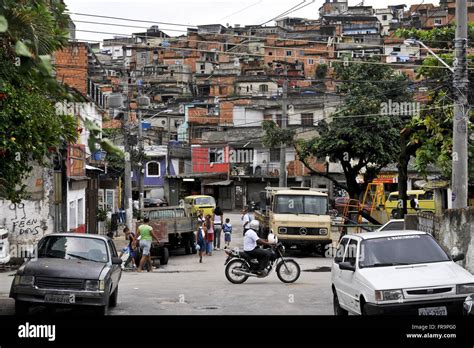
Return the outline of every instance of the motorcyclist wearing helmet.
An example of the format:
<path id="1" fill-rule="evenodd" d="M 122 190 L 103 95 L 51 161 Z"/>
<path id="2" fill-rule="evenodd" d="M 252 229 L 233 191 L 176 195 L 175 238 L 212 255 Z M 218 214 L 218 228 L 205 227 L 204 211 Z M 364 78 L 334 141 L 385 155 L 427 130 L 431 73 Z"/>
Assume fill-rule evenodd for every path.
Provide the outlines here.
<path id="1" fill-rule="evenodd" d="M 259 261 L 259 266 L 258 275 L 265 275 L 267 266 L 271 257 L 271 251 L 263 249 L 258 247 L 258 245 L 269 245 L 267 246 L 273 245 L 266 240 L 259 238 L 257 232 L 259 229 L 259 220 L 252 220 L 249 225 L 250 229 L 247 230 L 244 236 L 244 250 L 250 257 L 255 258 Z"/>

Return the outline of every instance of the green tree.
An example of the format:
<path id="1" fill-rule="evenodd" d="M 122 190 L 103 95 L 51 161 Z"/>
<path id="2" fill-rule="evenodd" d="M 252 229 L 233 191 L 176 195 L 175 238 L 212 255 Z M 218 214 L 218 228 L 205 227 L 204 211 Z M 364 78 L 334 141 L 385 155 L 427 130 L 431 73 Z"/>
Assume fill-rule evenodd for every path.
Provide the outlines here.
<path id="1" fill-rule="evenodd" d="M 1 0 L 0 5 L 0 84 L 1 102 L 0 117 L 0 195 L 14 202 L 18 202 L 24 197 L 25 187 L 22 183 L 31 171 L 32 164 L 47 165 L 48 161 L 63 142 L 74 142 L 76 135 L 76 123 L 73 117 L 66 115 L 57 115 L 54 105 L 55 101 L 66 96 L 65 90 L 59 86 L 52 74 L 53 70 L 49 57 L 54 51 L 63 47 L 67 41 L 66 27 L 68 18 L 64 13 L 65 7 L 58 1 L 21 1 Z"/>
<path id="2" fill-rule="evenodd" d="M 432 81 L 435 87 L 430 89 L 428 93 L 428 103 L 419 116 L 414 118 L 410 125 L 411 132 L 410 137 L 412 144 L 418 144 L 416 152 L 416 167 L 421 174 L 426 176 L 428 167 L 433 165 L 440 169 L 444 177 L 450 178 L 452 166 L 452 128 L 454 93 L 452 83 L 453 77 L 451 72 L 443 66 L 435 57 L 430 56 L 425 59 L 417 72 L 420 77 Z M 446 53 L 439 55 L 443 60 L 452 66 L 454 58 L 452 52 L 455 35 L 455 25 L 429 30 L 420 30 L 414 29 L 397 31 L 397 35 L 404 38 L 415 38 L 434 48 L 445 49 Z M 469 98 L 471 105 L 474 100 L 474 75 L 471 69 L 469 78 L 471 86 L 469 90 Z M 474 23 L 470 23 L 469 28 L 469 39 L 474 40 Z M 474 168 L 471 167 L 470 180 L 474 180 Z M 474 56 L 470 55 L 469 60 L 472 69 Z M 474 143 L 470 143 L 470 154 L 474 153 L 473 149 Z"/>
<path id="3" fill-rule="evenodd" d="M 338 80 L 344 81 L 340 86 L 340 91 L 345 97 L 345 101 L 330 118 L 329 123 L 325 120 L 319 123 L 316 129 L 319 135 L 309 140 L 298 140 L 293 142 L 300 159 L 313 174 L 328 178 L 336 185 L 346 190 L 352 198 L 359 199 L 367 184 L 375 178 L 382 168 L 391 163 L 397 163 L 400 146 L 400 132 L 410 115 L 381 113 L 381 106 L 390 102 L 403 102 L 412 101 L 408 90 L 409 82 L 405 76 L 398 74 L 391 68 L 387 66 L 374 64 L 363 64 L 351 62 L 346 68 L 343 64 L 335 64 L 335 75 Z M 341 164 L 346 180 L 346 185 L 340 184 L 332 175 L 317 171 L 311 164 L 311 158 L 324 158 L 328 156 L 333 161 Z M 363 173 L 365 184 L 359 185 L 357 179 Z M 268 142 L 268 138 L 273 138 L 272 134 L 267 131 L 264 140 Z M 276 133 L 278 137 L 283 138 L 281 134 Z"/>

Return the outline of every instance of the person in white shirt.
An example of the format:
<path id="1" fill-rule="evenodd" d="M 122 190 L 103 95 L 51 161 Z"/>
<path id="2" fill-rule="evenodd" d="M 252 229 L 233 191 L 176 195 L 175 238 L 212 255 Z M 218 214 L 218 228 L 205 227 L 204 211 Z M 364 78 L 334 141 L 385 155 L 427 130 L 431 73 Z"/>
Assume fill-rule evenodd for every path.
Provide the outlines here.
<path id="1" fill-rule="evenodd" d="M 242 212 L 242 217 L 243 235 L 245 236 L 246 231 L 251 227 L 249 225 L 252 220 L 253 220 L 248 210 L 248 207 L 245 207 Z"/>
<path id="2" fill-rule="evenodd" d="M 214 209 L 213 213 L 214 231 L 214 249 L 216 250 L 220 250 L 221 238 L 222 227 L 224 220 L 222 209 L 218 206 Z"/>
<path id="3" fill-rule="evenodd" d="M 271 251 L 259 248 L 258 245 L 269 245 L 267 246 L 273 245 L 266 240 L 260 238 L 257 233 L 259 229 L 259 220 L 252 220 L 249 224 L 249 229 L 245 232 L 244 241 L 244 250 L 250 257 L 255 258 L 259 261 L 259 268 L 258 273 L 261 275 L 265 275 L 266 271 L 266 268 L 271 257 Z"/>

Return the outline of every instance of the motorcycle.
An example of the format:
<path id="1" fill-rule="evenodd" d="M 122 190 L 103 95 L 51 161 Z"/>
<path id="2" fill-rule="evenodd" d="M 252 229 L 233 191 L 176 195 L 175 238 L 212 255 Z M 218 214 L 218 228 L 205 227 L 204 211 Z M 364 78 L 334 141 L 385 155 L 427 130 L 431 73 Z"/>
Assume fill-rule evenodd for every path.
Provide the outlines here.
<path id="1" fill-rule="evenodd" d="M 242 284 L 250 277 L 265 278 L 270 274 L 276 261 L 280 259 L 280 260 L 276 265 L 276 272 L 279 279 L 285 283 L 293 283 L 300 277 L 300 267 L 298 263 L 291 259 L 285 259 L 283 256 L 285 252 L 285 246 L 281 243 L 277 243 L 270 248 L 272 254 L 265 273 L 259 275 L 259 263 L 257 259 L 251 257 L 244 251 L 240 251 L 236 249 L 231 250 L 227 249 L 225 251 L 228 256 L 224 265 L 226 266 L 225 271 L 226 278 L 233 284 Z"/>

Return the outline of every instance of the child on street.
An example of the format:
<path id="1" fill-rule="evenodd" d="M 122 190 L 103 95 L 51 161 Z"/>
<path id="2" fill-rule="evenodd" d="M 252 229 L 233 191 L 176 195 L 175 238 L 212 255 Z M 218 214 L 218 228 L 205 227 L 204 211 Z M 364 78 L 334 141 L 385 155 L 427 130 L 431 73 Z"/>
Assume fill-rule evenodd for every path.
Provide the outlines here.
<path id="1" fill-rule="evenodd" d="M 228 247 L 230 244 L 231 240 L 232 226 L 229 218 L 226 218 L 225 223 L 223 226 L 224 235 L 225 239 L 225 247 Z"/>

